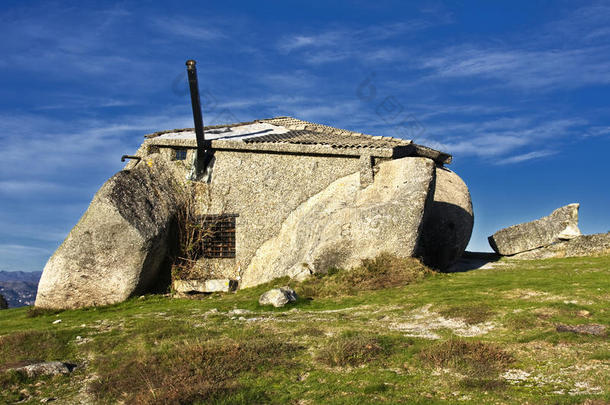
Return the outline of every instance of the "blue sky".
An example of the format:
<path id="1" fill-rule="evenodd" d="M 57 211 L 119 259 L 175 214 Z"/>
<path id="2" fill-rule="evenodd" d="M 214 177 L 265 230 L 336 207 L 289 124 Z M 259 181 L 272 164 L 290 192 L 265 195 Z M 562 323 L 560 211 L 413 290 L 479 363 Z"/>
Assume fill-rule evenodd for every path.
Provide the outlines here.
<path id="1" fill-rule="evenodd" d="M 453 168 L 470 186 L 475 212 L 475 225 L 470 250 L 489 250 L 486 237 L 500 228 L 542 216 L 567 203 L 580 202 L 581 229 L 585 234 L 610 231 L 610 196 L 607 164 L 610 134 L 610 2 L 524 1 L 432 1 L 428 2 L 378 1 L 158 2 L 4 1 L 0 7 L 0 263 L 4 270 L 39 270 L 84 212 L 97 188 L 121 167 L 120 155 L 135 152 L 144 134 L 163 129 L 193 127 L 183 62 L 190 58 L 197 59 L 206 125 L 286 115 L 377 135 L 401 136 L 454 154 Z"/>

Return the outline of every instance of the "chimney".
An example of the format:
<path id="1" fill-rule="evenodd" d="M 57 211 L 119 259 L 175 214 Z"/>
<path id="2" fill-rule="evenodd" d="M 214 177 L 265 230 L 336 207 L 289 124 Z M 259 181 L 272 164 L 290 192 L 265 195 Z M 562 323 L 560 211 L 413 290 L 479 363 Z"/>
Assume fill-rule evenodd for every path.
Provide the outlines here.
<path id="1" fill-rule="evenodd" d="M 191 99 L 194 122 L 197 143 L 196 168 L 197 175 L 205 170 L 209 163 L 212 157 L 211 150 L 211 141 L 205 139 L 199 91 L 196 64 L 196 60 L 188 60 L 186 63 Z"/>

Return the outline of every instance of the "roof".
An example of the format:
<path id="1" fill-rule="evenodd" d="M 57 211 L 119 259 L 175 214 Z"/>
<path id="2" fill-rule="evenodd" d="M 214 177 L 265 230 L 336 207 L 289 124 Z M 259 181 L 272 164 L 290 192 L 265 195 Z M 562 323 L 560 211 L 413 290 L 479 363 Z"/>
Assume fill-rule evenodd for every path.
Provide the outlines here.
<path id="1" fill-rule="evenodd" d="M 441 164 L 451 163 L 451 155 L 416 144 L 409 140 L 383 136 L 375 136 L 305 121 L 290 117 L 277 117 L 247 122 L 224 125 L 210 126 L 204 128 L 206 139 L 212 139 L 212 149 L 243 150 L 293 153 L 304 153 L 361 156 L 365 155 L 389 157 L 420 156 L 430 158 Z M 194 128 L 185 128 L 156 132 L 146 136 L 148 143 L 176 147 L 197 147 Z"/>

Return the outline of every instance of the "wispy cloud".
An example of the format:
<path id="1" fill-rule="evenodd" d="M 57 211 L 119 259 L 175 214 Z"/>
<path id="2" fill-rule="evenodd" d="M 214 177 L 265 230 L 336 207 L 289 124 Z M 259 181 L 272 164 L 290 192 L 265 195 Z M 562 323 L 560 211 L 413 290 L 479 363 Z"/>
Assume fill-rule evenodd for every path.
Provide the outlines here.
<path id="1" fill-rule="evenodd" d="M 551 42 L 560 41 L 564 43 L 580 44 L 585 45 L 602 40 L 610 38 L 610 5 L 606 2 L 595 2 L 591 4 L 586 4 L 579 7 L 566 13 L 564 17 L 547 24 L 541 39 Z"/>
<path id="2" fill-rule="evenodd" d="M 277 42 L 277 49 L 283 53 L 294 53 L 299 52 L 302 59 L 305 63 L 316 65 L 339 62 L 349 59 L 366 62 L 388 62 L 402 60 L 408 56 L 408 52 L 402 44 L 404 40 L 396 43 L 396 38 L 402 38 L 409 33 L 420 31 L 439 23 L 423 19 L 383 24 L 356 28 L 349 27 L 331 28 L 312 34 L 295 34 L 284 37 Z M 392 45 L 388 45 L 391 41 Z"/>
<path id="3" fill-rule="evenodd" d="M 552 150 L 537 150 L 539 151 L 534 151 L 505 158 L 499 160 L 495 162 L 495 164 L 502 165 L 519 163 L 535 159 L 538 159 L 546 157 L 557 154 L 559 152 Z"/>
<path id="4" fill-rule="evenodd" d="M 289 52 L 305 48 L 317 48 L 329 46 L 335 47 L 340 45 L 347 37 L 347 32 L 342 30 L 334 30 L 321 33 L 306 35 L 299 34 L 286 37 L 280 40 L 277 45 L 280 51 Z"/>
<path id="5" fill-rule="evenodd" d="M 475 79 L 493 80 L 495 84 L 502 86 L 510 86 L 522 89 L 541 89 L 554 90 L 559 88 L 566 89 L 596 84 L 610 84 L 610 47 L 596 47 L 588 49 L 557 49 L 533 51 L 520 49 L 490 48 L 483 48 L 471 45 L 465 45 L 442 50 L 438 55 L 430 57 L 422 63 L 422 67 L 433 72 L 433 77 L 437 79 L 476 78 Z"/>
<path id="6" fill-rule="evenodd" d="M 534 158 L 543 158 L 556 153 L 555 149 L 551 149 L 547 146 L 559 147 L 574 135 L 580 134 L 583 126 L 586 126 L 586 121 L 579 119 L 546 120 L 541 117 L 530 117 L 504 118 L 473 123 L 460 123 L 450 122 L 430 127 L 426 133 L 426 138 L 418 140 L 426 144 L 462 157 L 469 156 L 475 156 L 486 160 L 491 163 L 509 164 L 522 162 Z M 542 149 L 543 144 L 548 147 Z"/>
<path id="7" fill-rule="evenodd" d="M 35 175 L 48 175 L 60 170 L 77 167 L 81 169 L 107 166 L 111 161 L 116 161 L 125 150 L 129 151 L 141 142 L 143 134 L 163 128 L 175 128 L 187 126 L 192 123 L 192 118 L 178 115 L 130 116 L 120 116 L 110 120 L 90 119 L 70 120 L 52 119 L 37 115 L 24 114 L 20 116 L 5 116 L 0 119 L 0 139 L 3 145 L 5 156 L 0 162 L 0 180 L 19 178 Z M 112 167 L 116 168 L 120 165 L 116 162 Z M 24 138 L 23 134 L 33 134 Z M 27 165 L 27 170 L 23 170 L 23 165 Z"/>
<path id="8" fill-rule="evenodd" d="M 51 248 L 43 248 L 35 246 L 12 244 L 0 244 L 0 264 L 3 268 L 3 270 L 10 270 L 41 271 L 40 263 L 44 263 L 52 253 L 53 249 Z"/>
<path id="9" fill-rule="evenodd" d="M 64 192 L 69 190 L 73 190 L 75 189 L 64 184 L 53 182 L 30 180 L 5 180 L 0 182 L 0 195 L 4 194 L 13 196 L 16 194 L 26 194 L 37 193 L 35 194 L 50 192 Z"/>
<path id="10" fill-rule="evenodd" d="M 226 38 L 226 36 L 220 28 L 216 27 L 210 19 L 206 22 L 201 20 L 184 16 L 165 16 L 162 18 L 158 18 L 151 21 L 151 22 L 156 29 L 167 34 L 177 36 L 188 39 L 200 41 L 214 41 L 219 39 Z"/>

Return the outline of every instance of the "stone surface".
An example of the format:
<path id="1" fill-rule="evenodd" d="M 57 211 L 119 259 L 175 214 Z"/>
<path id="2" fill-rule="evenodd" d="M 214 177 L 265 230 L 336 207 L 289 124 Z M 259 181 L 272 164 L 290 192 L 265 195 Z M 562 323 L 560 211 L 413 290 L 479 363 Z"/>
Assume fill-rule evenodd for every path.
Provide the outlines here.
<path id="1" fill-rule="evenodd" d="M 563 238 L 573 238 L 581 234 L 578 228 L 578 212 L 579 204 L 571 204 L 557 209 L 547 216 L 534 221 L 523 223 L 500 230 L 488 238 L 491 246 L 498 254 L 505 255 L 512 255 L 548 245 L 558 241 Z"/>
<path id="2" fill-rule="evenodd" d="M 593 256 L 610 255 L 610 232 L 603 234 L 582 235 L 570 240 L 562 241 L 557 242 L 548 246 L 516 254 L 513 258 L 526 260 L 535 259 L 557 258 L 570 257 Z"/>
<path id="3" fill-rule="evenodd" d="M 570 332 L 580 334 L 584 334 L 604 337 L 607 335 L 606 326 L 597 324 L 590 324 L 572 325 L 568 325 L 560 324 L 555 327 L 558 332 Z"/>
<path id="4" fill-rule="evenodd" d="M 0 294 L 0 310 L 9 308 L 8 307 L 8 304 L 4 297 Z"/>
<path id="5" fill-rule="evenodd" d="M 225 213 L 240 214 L 236 219 L 236 259 L 201 259 L 205 262 L 201 267 L 211 268 L 214 278 L 223 278 L 238 279 L 240 269 L 244 270 L 248 267 L 258 248 L 266 241 L 277 234 L 286 218 L 298 207 L 312 196 L 322 191 L 330 184 L 340 178 L 359 171 L 359 158 L 274 154 L 258 154 L 250 152 L 216 151 L 211 177 L 210 190 L 212 203 L 207 212 L 211 214 Z"/>
<path id="6" fill-rule="evenodd" d="M 75 367 L 75 365 L 73 364 L 56 361 L 52 361 L 50 362 L 46 362 L 33 364 L 21 367 L 10 369 L 14 371 L 23 373 L 29 377 L 48 376 L 61 375 L 65 375 L 70 374 Z"/>
<path id="7" fill-rule="evenodd" d="M 237 282 L 229 279 L 212 279 L 210 280 L 173 280 L 173 286 L 174 290 L 179 293 L 183 293 L 187 294 L 192 293 L 202 293 L 223 292 L 227 292 L 235 290 L 237 286 Z"/>
<path id="8" fill-rule="evenodd" d="M 298 297 L 294 290 L 286 286 L 270 290 L 261 295 L 259 299 L 259 305 L 272 305 L 275 307 L 282 307 L 291 302 L 296 302 Z"/>
<path id="9" fill-rule="evenodd" d="M 421 229 L 424 212 L 433 178 L 434 161 L 424 158 L 413 158 L 409 157 L 380 163 L 373 184 L 363 189 L 360 188 L 359 172 L 340 178 L 293 210 L 282 224 L 278 234 L 268 239 L 256 252 L 255 256 L 243 273 L 240 287 L 247 287 L 264 283 L 278 277 L 288 276 L 300 279 L 306 277 L 313 272 L 325 272 L 332 267 L 348 268 L 359 264 L 362 259 L 375 257 L 384 251 L 402 257 L 409 257 L 414 255 Z"/>
<path id="10" fill-rule="evenodd" d="M 427 208 L 417 253 L 422 259 L 425 264 L 435 269 L 446 270 L 462 256 L 470 239 L 474 222 L 474 216 L 470 194 L 466 185 L 460 177 L 450 170 L 443 167 L 436 167 L 434 184 L 433 199 Z"/>
<path id="11" fill-rule="evenodd" d="M 169 263 L 164 263 L 170 247 L 168 239 L 174 216 L 179 205 L 180 185 L 176 180 L 181 178 L 175 171 L 174 167 L 158 154 L 153 154 L 142 160 L 133 169 L 121 171 L 108 180 L 96 194 L 86 212 L 45 266 L 40 282 L 35 305 L 40 307 L 57 308 L 70 308 L 109 304 L 123 301 L 129 297 L 148 291 L 161 278 L 160 271 Z"/>

